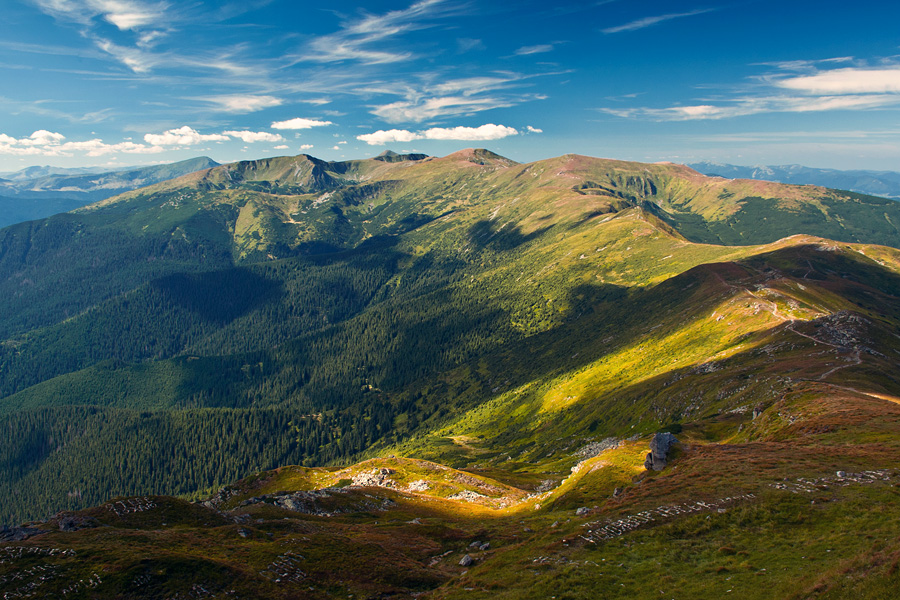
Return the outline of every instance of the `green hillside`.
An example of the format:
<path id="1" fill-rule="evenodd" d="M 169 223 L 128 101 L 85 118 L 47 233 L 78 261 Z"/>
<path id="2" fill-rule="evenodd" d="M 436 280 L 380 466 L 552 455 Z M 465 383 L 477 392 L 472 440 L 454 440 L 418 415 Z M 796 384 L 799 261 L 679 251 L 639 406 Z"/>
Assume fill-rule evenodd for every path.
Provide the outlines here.
<path id="1" fill-rule="evenodd" d="M 736 576 L 747 597 L 771 597 L 751 585 L 770 559 L 742 557 L 754 534 L 766 538 L 762 557 L 788 552 L 787 527 L 813 541 L 831 521 L 838 528 L 822 544 L 841 548 L 815 581 L 791 560 L 772 580 L 779 597 L 807 597 L 813 589 L 836 590 L 841 574 L 874 551 L 888 553 L 884 570 L 871 570 L 870 596 L 895 580 L 890 543 L 878 550 L 849 533 L 862 526 L 896 539 L 896 512 L 892 512 L 900 341 L 900 215 L 896 203 L 822 188 L 710 179 L 679 165 L 630 163 L 569 155 L 524 166 L 482 149 L 438 157 L 384 155 L 375 159 L 330 163 L 303 155 L 224 165 L 127 193 L 66 215 L 0 230 L 0 429 L 16 433 L 0 441 L 0 522 L 14 523 L 98 505 L 72 517 L 107 527 L 38 535 L 21 544 L 72 548 L 93 558 L 81 564 L 36 553 L 29 563 L 0 561 L 0 590 L 18 590 L 6 569 L 52 569 L 42 593 L 56 593 L 77 579 L 98 582 L 82 597 L 176 597 L 204 587 L 211 597 L 228 597 L 225 580 L 247 597 L 308 597 L 265 573 L 282 564 L 312 597 L 435 592 L 437 598 L 480 593 L 514 598 L 541 595 L 521 573 L 550 573 L 569 582 L 571 598 L 592 597 L 598 563 L 616 560 L 615 597 L 659 597 L 648 581 L 651 555 L 675 562 L 666 586 L 692 590 L 692 597 L 719 597 L 718 580 Z M 665 505 L 687 506 L 699 500 L 724 509 L 684 509 L 686 516 L 606 541 L 585 533 L 583 516 L 602 524 Z M 771 482 L 821 479 L 838 471 L 882 473 L 870 485 L 809 484 L 833 503 L 814 510 Z M 663 428 L 680 438 L 672 466 L 657 476 L 642 469 L 650 436 Z M 482 552 L 467 575 L 455 566 L 468 542 L 490 536 L 499 546 Z M 363 552 L 385 577 L 368 579 L 362 567 L 339 576 L 335 561 Z M 136 495 L 141 509 L 123 521 L 109 498 Z M 98 547 L 105 534 L 128 550 L 115 558 Z M 212 544 L 226 554 L 203 556 L 193 548 Z M 277 547 L 297 543 L 304 562 Z M 188 504 L 228 485 L 206 505 Z M 868 517 L 851 508 L 861 505 L 876 507 Z M 334 535 L 343 540 L 338 550 L 326 550 Z"/>
<path id="2" fill-rule="evenodd" d="M 198 170 L 207 169 L 219 164 L 206 157 L 200 157 L 173 163 L 140 167 L 122 168 L 112 171 L 81 169 L 59 169 L 51 167 L 33 167 L 14 174 L 10 181 L 0 179 L 0 216 L 0 227 L 6 227 L 21 222 L 44 218 L 59 213 L 73 210 L 124 192 L 181 176 Z"/>

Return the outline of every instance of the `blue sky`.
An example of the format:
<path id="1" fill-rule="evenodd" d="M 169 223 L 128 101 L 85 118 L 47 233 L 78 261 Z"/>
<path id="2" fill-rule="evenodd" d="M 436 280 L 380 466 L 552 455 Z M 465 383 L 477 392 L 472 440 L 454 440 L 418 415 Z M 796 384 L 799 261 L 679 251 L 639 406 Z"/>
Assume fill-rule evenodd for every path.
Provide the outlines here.
<path id="1" fill-rule="evenodd" d="M 443 155 L 468 146 L 486 147 L 521 162 L 572 152 L 628 160 L 689 162 L 707 160 L 740 164 L 803 164 L 820 167 L 900 170 L 900 7 L 894 2 L 609 0 L 582 2 L 438 0 L 368 2 L 265 0 L 211 2 L 162 0 L 5 0 L 0 37 L 0 172 L 37 164 L 72 166 L 152 164 L 206 155 L 223 162 L 305 152 L 329 160 L 369 157 L 387 149 Z"/>

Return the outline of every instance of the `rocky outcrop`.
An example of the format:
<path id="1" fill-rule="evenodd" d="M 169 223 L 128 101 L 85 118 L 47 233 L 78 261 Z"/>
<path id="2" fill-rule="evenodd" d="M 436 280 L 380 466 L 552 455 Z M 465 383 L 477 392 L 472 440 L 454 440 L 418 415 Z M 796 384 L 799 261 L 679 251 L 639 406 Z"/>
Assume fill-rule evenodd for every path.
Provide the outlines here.
<path id="1" fill-rule="evenodd" d="M 678 441 L 673 434 L 666 432 L 662 432 L 654 435 L 650 443 L 650 450 L 645 460 L 644 466 L 646 470 L 660 471 L 664 469 L 667 464 L 668 454 L 673 444 Z"/>
<path id="2" fill-rule="evenodd" d="M 99 523 L 95 519 L 78 515 L 61 513 L 55 517 L 59 530 L 63 532 L 73 532 L 85 529 L 98 527 Z"/>
<path id="3" fill-rule="evenodd" d="M 352 485 L 363 487 L 394 487 L 394 482 L 388 477 L 396 471 L 385 467 L 374 469 L 368 472 L 360 473 L 352 477 Z"/>
<path id="4" fill-rule="evenodd" d="M 0 529 L 0 542 L 12 542 L 23 541 L 29 538 L 43 533 L 47 533 L 47 531 L 41 529 L 30 527 L 20 526 L 22 527 L 14 527 L 2 526 Z"/>

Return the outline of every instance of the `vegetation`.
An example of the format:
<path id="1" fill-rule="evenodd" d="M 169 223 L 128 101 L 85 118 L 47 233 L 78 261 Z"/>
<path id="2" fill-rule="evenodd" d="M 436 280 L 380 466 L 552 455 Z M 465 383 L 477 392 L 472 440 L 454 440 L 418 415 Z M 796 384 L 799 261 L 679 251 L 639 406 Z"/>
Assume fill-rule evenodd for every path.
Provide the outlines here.
<path id="1" fill-rule="evenodd" d="M 17 593 L 25 584 L 10 573 L 54 573 L 32 587 L 52 596 L 80 581 L 72 597 L 272 597 L 401 594 L 597 597 L 659 597 L 660 590 L 688 590 L 691 597 L 721 597 L 729 588 L 745 597 L 840 597 L 880 593 L 896 583 L 895 457 L 900 416 L 896 355 L 900 350 L 900 250 L 893 202 L 817 188 L 706 179 L 684 167 L 603 161 L 572 155 L 522 166 L 486 151 L 467 151 L 439 159 L 399 156 L 332 164 L 304 156 L 228 165 L 128 193 L 74 213 L 0 230 L 0 373 L 0 474 L 0 523 L 36 519 L 49 533 L 0 547 L 0 589 Z M 666 471 L 650 474 L 642 468 L 650 436 L 664 429 L 681 440 Z M 592 533 L 637 513 L 651 518 L 606 539 Z M 81 559 L 32 551 L 3 563 L 8 548 L 72 548 Z M 806 539 L 821 569 L 788 555 Z M 457 564 L 466 552 L 476 560 L 468 569 Z M 837 471 L 879 475 L 836 478 Z M 863 527 L 884 545 L 856 535 Z"/>

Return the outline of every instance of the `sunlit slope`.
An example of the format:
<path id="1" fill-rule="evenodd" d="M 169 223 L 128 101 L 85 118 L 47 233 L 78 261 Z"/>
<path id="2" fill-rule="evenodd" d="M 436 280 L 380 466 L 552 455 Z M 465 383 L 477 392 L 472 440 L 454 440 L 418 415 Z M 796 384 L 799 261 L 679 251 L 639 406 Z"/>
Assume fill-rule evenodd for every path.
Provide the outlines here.
<path id="1" fill-rule="evenodd" d="M 572 439 L 584 439 L 592 433 L 640 434 L 669 423 L 699 420 L 718 413 L 760 410 L 779 400 L 799 382 L 838 384 L 878 395 L 896 395 L 900 389 L 896 352 L 900 282 L 897 252 L 886 248 L 849 246 L 807 238 L 796 238 L 756 251 L 735 262 L 701 265 L 607 308 L 595 315 L 481 360 L 478 367 L 456 370 L 439 379 L 463 396 L 479 394 L 478 381 L 494 387 L 490 399 L 439 428 L 400 447 L 400 451 L 460 465 L 481 461 L 514 470 L 556 456 L 565 461 Z"/>
<path id="2" fill-rule="evenodd" d="M 794 209 L 819 211 L 826 223 L 861 232 L 871 219 L 889 222 L 892 206 L 816 188 L 712 180 L 678 165 L 651 165 L 569 156 L 523 165 L 480 149 L 439 158 L 411 157 L 329 163 L 302 155 L 227 165 L 117 197 L 79 212 L 0 231 L 0 331 L 0 411 L 7 427 L 28 432 L 23 443 L 6 443 L 7 489 L 49 502 L 46 509 L 81 506 L 138 490 L 189 494 L 237 479 L 249 471 L 289 464 L 321 465 L 399 448 L 460 466 L 510 460 L 509 470 L 528 470 L 515 460 L 561 460 L 566 445 L 600 434 L 646 433 L 663 424 L 764 401 L 796 376 L 859 377 L 891 391 L 889 351 L 880 356 L 816 346 L 814 331 L 835 327 L 833 314 L 859 314 L 878 343 L 893 348 L 895 251 L 794 236 L 766 247 L 701 244 L 720 226 L 740 234 L 739 243 L 777 239 L 773 232 L 808 233 L 790 218 Z M 766 213 L 778 226 L 736 219 L 757 197 L 773 199 Z M 45 511 L 27 498 L 8 514 Z"/>

